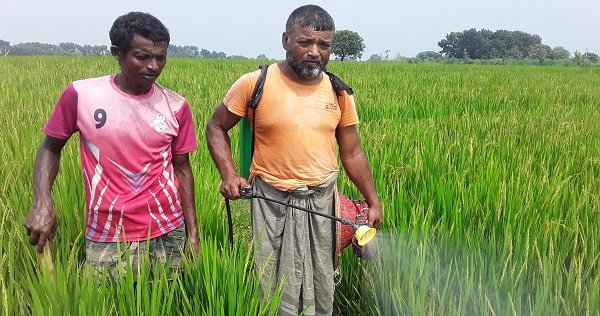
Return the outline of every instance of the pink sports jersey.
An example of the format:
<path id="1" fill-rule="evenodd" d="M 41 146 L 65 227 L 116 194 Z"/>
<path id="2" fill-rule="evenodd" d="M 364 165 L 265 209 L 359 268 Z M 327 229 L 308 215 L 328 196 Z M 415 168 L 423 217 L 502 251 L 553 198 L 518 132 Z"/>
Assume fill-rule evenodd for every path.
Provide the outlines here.
<path id="1" fill-rule="evenodd" d="M 60 97 L 50 118 L 42 130 L 49 136 L 67 140 L 75 131 L 80 131 L 80 146 L 83 177 L 86 193 L 86 239 L 100 242 L 135 241 L 158 237 L 171 231 L 184 223 L 182 208 L 178 191 L 178 182 L 172 163 L 172 155 L 183 154 L 196 150 L 198 146 L 189 104 L 183 97 L 155 83 L 147 95 L 137 96 L 129 95 L 121 91 L 114 82 L 114 74 L 74 82 L 67 87 Z"/>

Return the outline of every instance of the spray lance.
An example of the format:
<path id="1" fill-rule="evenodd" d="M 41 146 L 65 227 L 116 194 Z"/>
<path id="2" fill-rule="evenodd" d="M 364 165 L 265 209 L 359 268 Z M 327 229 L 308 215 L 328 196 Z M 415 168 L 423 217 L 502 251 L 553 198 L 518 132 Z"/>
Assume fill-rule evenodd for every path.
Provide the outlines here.
<path id="1" fill-rule="evenodd" d="M 354 253 L 360 257 L 366 259 L 372 259 L 367 255 L 363 255 L 362 247 L 371 241 L 377 232 L 375 228 L 366 225 L 366 212 L 369 210 L 364 201 L 354 201 L 352 205 L 357 206 L 357 208 L 347 207 L 350 200 L 346 197 L 340 194 L 342 210 L 348 211 L 343 213 L 348 217 L 339 217 L 321 213 L 299 206 L 293 205 L 280 201 L 252 192 L 252 187 L 247 186 L 240 189 L 240 196 L 247 199 L 261 199 L 307 212 L 315 215 L 322 216 L 341 223 L 352 230 L 353 236 L 349 238 L 349 229 L 342 229 L 342 249 L 346 247 L 351 243 L 350 239 L 352 239 Z M 352 215 L 356 216 L 356 223 L 349 219 Z M 230 236 L 231 234 L 231 225 L 230 227 Z M 365 218 L 365 221 L 360 220 Z"/>

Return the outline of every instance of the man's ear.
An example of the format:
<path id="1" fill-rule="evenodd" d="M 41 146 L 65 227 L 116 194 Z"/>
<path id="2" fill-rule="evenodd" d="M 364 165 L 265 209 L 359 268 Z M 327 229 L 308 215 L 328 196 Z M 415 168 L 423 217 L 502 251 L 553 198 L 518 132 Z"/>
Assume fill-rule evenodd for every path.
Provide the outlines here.
<path id="1" fill-rule="evenodd" d="M 117 60 L 117 61 L 121 61 L 122 57 L 121 51 L 117 46 L 113 45 L 111 45 L 110 48 L 111 56 L 112 54 L 113 58 Z"/>
<path id="2" fill-rule="evenodd" d="M 284 49 L 285 50 L 287 51 L 288 50 L 290 45 L 289 44 L 289 37 L 287 33 L 285 32 L 283 32 L 282 37 L 282 45 Z"/>

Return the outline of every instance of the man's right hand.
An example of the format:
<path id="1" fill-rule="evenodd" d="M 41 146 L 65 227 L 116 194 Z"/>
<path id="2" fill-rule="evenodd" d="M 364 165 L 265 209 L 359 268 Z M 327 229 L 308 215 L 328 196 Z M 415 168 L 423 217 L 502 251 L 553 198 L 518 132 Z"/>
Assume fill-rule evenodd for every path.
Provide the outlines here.
<path id="1" fill-rule="evenodd" d="M 39 205 L 34 205 L 24 222 L 23 225 L 26 229 L 30 244 L 37 246 L 37 251 L 41 254 L 48 240 L 53 241 L 58 225 L 58 222 L 53 207 L 52 202 L 47 202 L 45 203 L 39 203 Z"/>
<path id="2" fill-rule="evenodd" d="M 219 191 L 225 198 L 233 200 L 241 198 L 239 189 L 247 185 L 247 180 L 244 178 L 236 174 L 236 175 L 225 178 L 222 179 L 221 185 Z"/>

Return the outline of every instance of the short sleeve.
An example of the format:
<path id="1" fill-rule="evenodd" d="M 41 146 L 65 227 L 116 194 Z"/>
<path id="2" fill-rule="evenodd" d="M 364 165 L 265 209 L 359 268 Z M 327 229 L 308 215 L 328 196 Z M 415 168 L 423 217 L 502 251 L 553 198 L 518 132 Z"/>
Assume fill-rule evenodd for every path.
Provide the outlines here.
<path id="1" fill-rule="evenodd" d="M 341 112 L 341 116 L 340 120 L 338 124 L 339 127 L 344 127 L 358 124 L 359 121 L 355 104 L 353 96 L 344 91 L 338 100 L 340 106 Z"/>
<path id="2" fill-rule="evenodd" d="M 252 92 L 254 88 L 254 83 L 257 78 L 257 73 L 250 73 L 244 75 L 237 80 L 230 88 L 224 98 L 223 102 L 224 104 L 230 112 L 238 116 L 242 117 L 246 116 L 247 110 L 247 101 L 251 98 Z"/>
<path id="3" fill-rule="evenodd" d="M 179 130 L 178 134 L 174 139 L 172 145 L 172 153 L 177 155 L 178 154 L 183 154 L 188 153 L 194 151 L 198 148 L 198 145 L 194 127 L 195 126 L 193 120 L 190 107 L 188 102 L 185 100 L 183 104 L 175 116 L 178 121 L 179 125 Z"/>
<path id="4" fill-rule="evenodd" d="M 65 140 L 69 139 L 72 134 L 78 131 L 77 120 L 77 111 L 78 95 L 72 84 L 69 84 L 62 93 L 56 104 L 53 112 L 42 130 L 46 135 Z"/>

